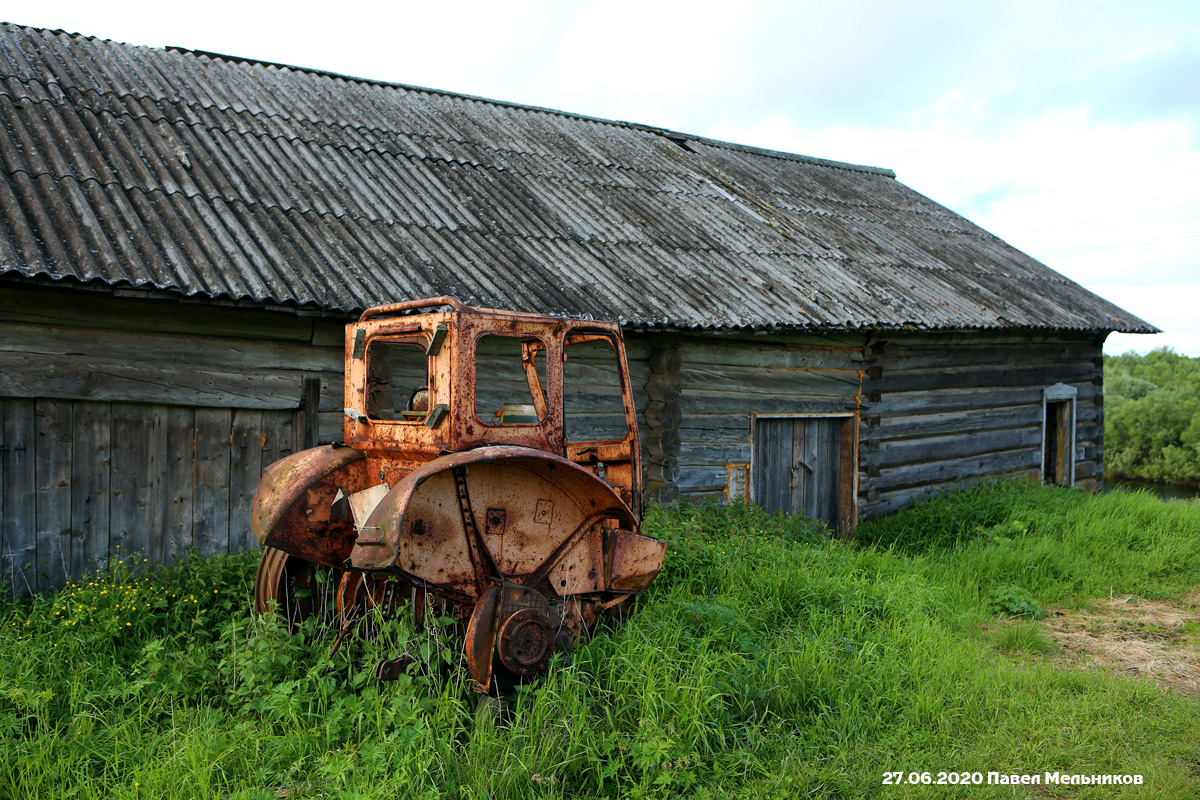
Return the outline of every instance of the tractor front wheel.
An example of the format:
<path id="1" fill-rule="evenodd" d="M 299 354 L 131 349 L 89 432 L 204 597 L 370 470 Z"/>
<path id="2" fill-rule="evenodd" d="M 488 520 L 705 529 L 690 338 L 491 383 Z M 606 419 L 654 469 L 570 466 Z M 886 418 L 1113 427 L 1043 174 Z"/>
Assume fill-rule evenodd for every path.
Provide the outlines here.
<path id="1" fill-rule="evenodd" d="M 260 614 L 275 613 L 283 617 L 290 631 L 294 632 L 303 621 L 316 617 L 321 625 L 333 625 L 337 618 L 336 595 L 342 573 L 272 547 L 265 546 L 256 575 L 254 593 L 255 610 Z"/>

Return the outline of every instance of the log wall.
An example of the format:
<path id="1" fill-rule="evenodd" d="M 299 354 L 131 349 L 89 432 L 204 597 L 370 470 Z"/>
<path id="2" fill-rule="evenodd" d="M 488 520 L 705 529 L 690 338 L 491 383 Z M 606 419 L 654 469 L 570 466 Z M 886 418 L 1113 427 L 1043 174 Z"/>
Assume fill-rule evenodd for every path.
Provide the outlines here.
<path id="1" fill-rule="evenodd" d="M 647 427 L 662 440 L 677 441 L 677 489 L 665 492 L 693 498 L 726 498 L 732 476 L 744 485 L 745 466 L 751 462 L 751 423 L 756 414 L 853 414 L 856 410 L 861 386 L 864 334 L 820 336 L 687 336 L 678 338 L 670 364 L 677 372 L 663 371 L 662 400 L 669 401 L 671 386 L 678 405 L 678 422 L 672 414 L 661 424 L 662 434 L 655 431 L 651 413 L 646 414 Z M 677 424 L 675 436 L 669 431 L 671 424 Z"/>
<path id="2" fill-rule="evenodd" d="M 857 475 L 854 479 L 858 519 L 894 511 L 928 490 L 992 478 L 1041 476 L 1042 390 L 1059 382 L 1076 387 L 1075 456 L 1076 484 L 1096 489 L 1103 473 L 1102 336 L 1086 333 L 966 333 L 839 334 L 823 336 L 649 336 L 650 376 L 642 428 L 648 463 L 648 497 L 667 503 L 679 497 L 725 498 L 732 487 L 745 485 L 733 472 L 751 461 L 751 424 L 756 414 L 854 414 L 858 416 Z"/>
<path id="3" fill-rule="evenodd" d="M 1102 338 L 1092 334 L 977 334 L 877 334 L 867 347 L 861 432 L 859 490 L 860 517 L 891 512 L 928 490 L 995 477 L 1040 477 L 1044 389 L 1060 382 L 1076 388 L 1075 453 L 1075 483 L 1091 490 L 1100 486 L 1103 453 Z"/>

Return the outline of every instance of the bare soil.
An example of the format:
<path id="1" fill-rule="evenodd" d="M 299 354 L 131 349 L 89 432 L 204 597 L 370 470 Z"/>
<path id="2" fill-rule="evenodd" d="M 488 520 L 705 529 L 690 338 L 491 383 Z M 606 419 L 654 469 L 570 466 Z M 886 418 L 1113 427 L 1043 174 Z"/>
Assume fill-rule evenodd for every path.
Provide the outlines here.
<path id="1" fill-rule="evenodd" d="M 1051 660 L 1065 659 L 1075 666 L 1090 669 L 1103 669 L 1128 676 L 1152 680 L 1167 689 L 1200 696 L 1200 589 L 1176 601 L 1156 601 L 1135 597 L 1119 596 L 1097 601 L 1089 608 L 1082 610 L 1050 610 L 1044 622 L 1045 633 L 1059 646 L 1059 651 Z"/>

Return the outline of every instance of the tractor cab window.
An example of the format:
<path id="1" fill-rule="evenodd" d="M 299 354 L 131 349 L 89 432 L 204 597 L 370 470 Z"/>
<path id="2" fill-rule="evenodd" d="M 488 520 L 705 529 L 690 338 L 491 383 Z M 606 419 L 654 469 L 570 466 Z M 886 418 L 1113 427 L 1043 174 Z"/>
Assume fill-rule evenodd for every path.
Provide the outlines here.
<path id="1" fill-rule="evenodd" d="M 480 337 L 476 343 L 475 362 L 475 412 L 478 419 L 486 426 L 537 424 L 545 419 L 547 406 L 544 393 L 546 382 L 545 344 L 539 339 L 519 336 L 488 334 Z"/>
<path id="2" fill-rule="evenodd" d="M 431 407 L 428 372 L 428 360 L 423 339 L 416 336 L 375 340 L 371 342 L 367 351 L 366 409 L 369 418 L 375 420 L 421 422 L 426 418 Z"/>
<path id="3" fill-rule="evenodd" d="M 577 332 L 566 336 L 564 354 L 564 432 L 567 443 L 623 440 L 629 433 L 622 388 L 622 373 L 616 348 L 611 336 L 606 334 Z"/>

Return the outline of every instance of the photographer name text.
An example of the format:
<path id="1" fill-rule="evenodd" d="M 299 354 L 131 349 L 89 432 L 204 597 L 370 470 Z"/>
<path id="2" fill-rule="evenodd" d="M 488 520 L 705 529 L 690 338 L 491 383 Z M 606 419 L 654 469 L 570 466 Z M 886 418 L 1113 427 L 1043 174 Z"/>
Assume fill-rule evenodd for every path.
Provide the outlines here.
<path id="1" fill-rule="evenodd" d="M 924 784 L 929 785 L 1028 785 L 1036 784 L 1085 785 L 1143 785 L 1143 776 L 1139 774 L 1110 774 L 1046 772 L 1038 773 L 1015 773 L 966 771 L 920 772 L 889 771 L 883 774 L 882 785 Z"/>

